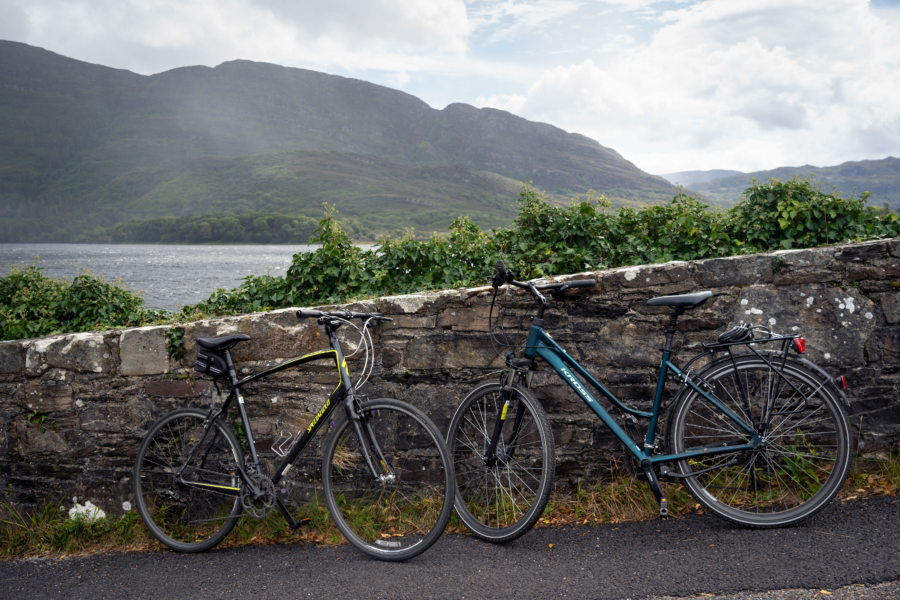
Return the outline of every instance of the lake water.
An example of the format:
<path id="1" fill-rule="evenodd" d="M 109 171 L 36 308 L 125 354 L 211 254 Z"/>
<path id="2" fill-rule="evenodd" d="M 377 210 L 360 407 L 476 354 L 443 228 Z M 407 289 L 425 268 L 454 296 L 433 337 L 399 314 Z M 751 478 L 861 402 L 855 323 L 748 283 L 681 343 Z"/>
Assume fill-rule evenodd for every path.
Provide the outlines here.
<path id="1" fill-rule="evenodd" d="M 102 275 L 107 282 L 116 283 L 120 281 L 129 289 L 142 294 L 148 307 L 174 310 L 206 299 L 218 288 L 231 289 L 240 286 L 245 276 L 268 274 L 284 277 L 295 253 L 314 250 L 315 246 L 299 245 L 225 245 L 219 246 L 171 245 L 37 244 L 0 244 L 0 276 L 7 275 L 11 265 L 26 266 L 35 262 L 46 276 L 71 279 L 82 270 L 90 271 L 94 275 Z"/>

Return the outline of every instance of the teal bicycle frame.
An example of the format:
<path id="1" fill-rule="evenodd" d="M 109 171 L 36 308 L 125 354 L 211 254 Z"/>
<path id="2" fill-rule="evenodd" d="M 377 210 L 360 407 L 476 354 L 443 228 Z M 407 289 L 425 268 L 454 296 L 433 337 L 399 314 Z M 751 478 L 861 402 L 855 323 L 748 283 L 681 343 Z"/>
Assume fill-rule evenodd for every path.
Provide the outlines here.
<path id="1" fill-rule="evenodd" d="M 614 434 L 640 464 L 654 464 L 689 459 L 694 457 L 756 449 L 761 443 L 761 438 L 753 428 L 716 398 L 705 391 L 671 361 L 671 333 L 667 331 L 666 345 L 663 351 L 651 412 L 640 411 L 625 405 L 598 381 L 543 330 L 542 318 L 535 318 L 529 330 L 524 356 L 530 359 L 538 356 L 544 359 L 580 397 Z M 743 445 L 712 446 L 699 448 L 677 454 L 653 454 L 654 444 L 662 403 L 664 385 L 669 373 L 679 378 L 683 384 L 691 388 L 716 407 L 750 437 L 750 441 Z M 623 429 L 575 375 L 576 374 L 601 393 L 618 408 L 633 416 L 650 419 L 648 432 L 642 447 Z"/>

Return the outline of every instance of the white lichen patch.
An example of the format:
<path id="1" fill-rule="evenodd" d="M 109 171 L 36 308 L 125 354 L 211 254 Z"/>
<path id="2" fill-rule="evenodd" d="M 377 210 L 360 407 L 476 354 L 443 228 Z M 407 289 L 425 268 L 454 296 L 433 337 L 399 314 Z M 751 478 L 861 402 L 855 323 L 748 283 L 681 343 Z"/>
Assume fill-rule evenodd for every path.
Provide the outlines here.
<path id="1" fill-rule="evenodd" d="M 639 273 L 640 269 L 639 267 L 631 267 L 623 270 L 623 275 L 626 281 L 632 281 L 636 279 Z"/>
<path id="2" fill-rule="evenodd" d="M 856 310 L 855 303 L 853 297 L 848 297 L 843 299 L 835 298 L 835 302 L 837 303 L 840 310 L 845 310 L 851 314 Z"/>
<path id="3" fill-rule="evenodd" d="M 408 314 L 416 313 L 427 303 L 430 298 L 423 294 L 410 294 L 404 295 L 391 296 L 384 299 L 390 301 L 399 307 L 403 313 Z"/>

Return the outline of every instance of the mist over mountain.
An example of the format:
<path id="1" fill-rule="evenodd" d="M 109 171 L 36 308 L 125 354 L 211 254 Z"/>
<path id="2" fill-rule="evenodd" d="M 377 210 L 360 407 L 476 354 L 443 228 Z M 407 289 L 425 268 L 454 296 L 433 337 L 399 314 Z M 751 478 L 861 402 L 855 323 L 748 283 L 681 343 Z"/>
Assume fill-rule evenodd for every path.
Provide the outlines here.
<path id="1" fill-rule="evenodd" d="M 677 189 L 666 180 L 641 171 L 614 151 L 588 138 L 497 110 L 454 103 L 439 111 L 409 94 L 358 80 L 301 69 L 244 61 L 227 62 L 215 67 L 184 67 L 149 76 L 78 61 L 21 43 L 0 40 L 0 241 L 89 241 L 108 238 L 115 227 L 122 241 L 132 241 L 144 225 L 169 216 L 184 222 L 203 218 L 215 228 L 218 215 L 259 215 L 272 235 L 303 230 L 323 214 L 323 201 L 335 206 L 357 237 L 396 234 L 411 226 L 418 232 L 444 231 L 456 216 L 467 215 L 484 228 L 507 224 L 515 214 L 517 194 L 526 181 L 559 202 L 594 189 L 619 204 L 669 201 Z"/>
<path id="2" fill-rule="evenodd" d="M 850 161 L 837 166 L 817 167 L 809 165 L 798 167 L 783 167 L 771 170 L 748 173 L 733 171 L 689 171 L 662 175 L 671 183 L 688 187 L 708 200 L 722 205 L 729 206 L 740 200 L 743 191 L 749 187 L 754 180 L 763 183 L 773 178 L 785 181 L 796 177 L 813 180 L 827 191 L 835 190 L 842 196 L 857 196 L 864 192 L 869 192 L 868 204 L 875 206 L 886 206 L 893 210 L 900 210 L 900 158 L 888 157 L 881 160 Z"/>

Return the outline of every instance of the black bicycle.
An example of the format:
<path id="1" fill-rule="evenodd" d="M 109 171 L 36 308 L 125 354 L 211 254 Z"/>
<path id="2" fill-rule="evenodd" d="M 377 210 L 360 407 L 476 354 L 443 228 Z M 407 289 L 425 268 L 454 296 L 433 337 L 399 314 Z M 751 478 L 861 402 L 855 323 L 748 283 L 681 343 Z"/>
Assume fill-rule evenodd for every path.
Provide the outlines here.
<path id="1" fill-rule="evenodd" d="M 230 349 L 251 337 L 242 334 L 195 340 L 200 349 L 196 370 L 226 381 L 229 392 L 219 407 L 176 409 L 153 424 L 140 444 L 134 469 L 134 492 L 138 511 L 154 537 L 170 548 L 184 552 L 204 551 L 216 545 L 230 532 L 241 515 L 262 519 L 276 509 L 292 528 L 298 526 L 279 493 L 300 454 L 320 428 L 329 421 L 332 428 L 323 445 L 322 485 L 328 510 L 338 528 L 350 543 L 375 558 L 394 561 L 405 560 L 424 552 L 440 537 L 453 509 L 454 479 L 452 462 L 440 431 L 425 414 L 407 403 L 392 399 L 367 399 L 356 392 L 371 374 L 373 345 L 369 325 L 389 319 L 377 313 L 300 310 L 297 318 L 316 318 L 329 337 L 330 348 L 297 357 L 238 380 Z M 248 384 L 284 370 L 319 360 L 331 362 L 339 373 L 336 387 L 306 427 L 280 441 L 275 449 L 282 458 L 269 473 L 259 458 L 242 391 Z M 358 330 L 365 359 L 359 381 L 351 380 L 337 330 L 346 324 Z M 344 406 L 343 414 L 333 422 L 329 418 L 337 406 Z M 238 410 L 237 428 L 227 418 L 232 408 Z"/>
<path id="2" fill-rule="evenodd" d="M 498 261 L 489 320 L 492 341 L 509 346 L 509 338 L 496 334 L 503 325 L 493 318 L 498 289 L 506 283 L 529 292 L 537 308 L 519 357 L 508 351 L 501 380 L 484 384 L 469 393 L 454 413 L 447 435 L 457 477 L 456 511 L 475 536 L 491 542 L 505 542 L 526 533 L 541 516 L 549 496 L 555 469 L 554 439 L 545 411 L 529 389 L 537 358 L 545 360 L 623 444 L 632 472 L 647 480 L 659 503 L 662 517 L 668 514 L 668 503 L 661 490 L 658 477 L 680 480 L 701 505 L 720 517 L 742 525 L 762 528 L 795 524 L 819 512 L 837 493 L 848 475 L 851 455 L 851 430 L 844 407 L 844 378 L 833 378 L 810 361 L 790 355 L 806 348 L 800 335 L 776 335 L 767 329 L 742 324 L 728 330 L 680 369 L 670 360 L 678 316 L 713 297 L 710 291 L 652 298 L 648 305 L 671 308 L 651 411 L 637 410 L 622 403 L 544 331 L 545 292 L 561 300 L 569 289 L 594 287 L 594 279 L 542 284 L 516 281 L 511 273 Z M 659 433 L 666 379 L 672 376 L 679 384 L 665 421 L 666 435 Z M 595 389 L 624 414 L 621 426 L 587 388 Z M 637 430 L 638 419 L 649 420 L 644 437 Z"/>

